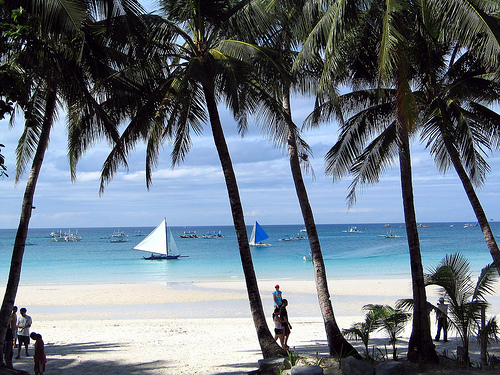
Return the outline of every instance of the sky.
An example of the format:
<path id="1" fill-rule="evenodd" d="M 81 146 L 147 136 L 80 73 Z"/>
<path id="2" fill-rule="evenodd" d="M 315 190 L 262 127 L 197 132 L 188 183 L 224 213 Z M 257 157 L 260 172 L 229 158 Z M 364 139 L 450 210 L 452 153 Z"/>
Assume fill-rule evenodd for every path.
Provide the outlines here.
<path id="1" fill-rule="evenodd" d="M 165 144 L 153 176 L 153 183 L 148 192 L 145 182 L 145 147 L 140 143 L 128 157 L 129 170 L 120 169 L 106 189 L 103 195 L 99 197 L 99 177 L 102 164 L 111 149 L 104 143 L 97 144 L 86 153 L 77 166 L 77 181 L 71 182 L 67 152 L 66 114 L 62 110 L 51 134 L 51 138 L 36 189 L 30 228 L 75 229 L 86 227 L 154 227 L 166 216 L 170 226 L 205 226 L 232 225 L 232 218 L 223 176 L 209 126 L 205 125 L 203 135 L 193 135 L 192 148 L 182 165 L 171 168 L 170 145 Z M 250 119 L 248 133 L 242 138 L 236 131 L 236 124 L 224 107 L 220 107 L 221 117 L 238 184 L 247 226 L 258 220 L 261 225 L 303 223 L 285 150 L 275 148 L 262 134 L 254 119 Z M 310 146 L 314 157 L 310 160 L 316 177 L 306 174 L 304 178 L 316 223 L 325 224 L 400 223 L 404 222 L 398 164 L 387 170 L 377 184 L 364 187 L 358 192 L 356 205 L 349 210 L 346 201 L 350 179 L 334 183 L 324 172 L 324 156 L 337 140 L 337 124 L 328 124 L 318 129 L 305 131 L 304 137 Z M 476 222 L 475 217 L 461 184 L 452 169 L 444 176 L 440 174 L 428 152 L 417 140 L 412 145 L 412 168 L 417 222 Z M 1 152 L 5 157 L 9 176 L 0 180 L 0 229 L 12 229 L 18 227 L 22 201 L 29 168 L 18 185 L 14 185 L 15 165 L 15 148 L 23 129 L 22 115 L 17 113 L 14 128 L 9 128 L 8 119 L 0 120 L 0 144 L 4 145 Z M 500 219 L 500 155 L 497 151 L 487 160 L 492 168 L 484 186 L 476 191 L 489 219 Z M 295 97 L 292 109 L 295 122 L 299 125 L 312 110 L 312 101 Z"/>
<path id="2" fill-rule="evenodd" d="M 129 170 L 120 169 L 106 189 L 103 195 L 99 196 L 100 169 L 110 149 L 106 143 L 98 144 L 87 152 L 77 166 L 77 181 L 71 183 L 67 153 L 67 135 L 65 125 L 65 112 L 60 112 L 60 119 L 53 129 L 36 190 L 30 228 L 75 229 L 86 227 L 118 227 L 155 226 L 165 217 L 172 226 L 205 226 L 232 225 L 232 217 L 220 164 L 208 124 L 200 136 L 193 135 L 192 147 L 183 164 L 171 169 L 170 144 L 165 144 L 160 156 L 160 161 L 153 175 L 153 183 L 148 192 L 145 182 L 145 146 L 139 143 L 129 157 Z M 242 138 L 236 131 L 236 124 L 222 106 L 221 116 L 239 187 L 246 223 L 250 226 L 256 219 L 262 225 L 303 223 L 286 153 L 272 145 L 263 135 L 253 119 L 249 120 L 249 132 Z M 337 139 L 337 124 L 327 124 L 318 129 L 305 131 L 303 135 L 313 150 L 312 164 L 316 177 L 308 174 L 304 178 L 317 224 L 399 223 L 404 222 L 398 164 L 384 173 L 378 184 L 364 187 L 358 192 L 356 205 L 348 211 L 346 200 L 350 179 L 334 183 L 324 172 L 324 156 Z M 412 163 L 415 203 L 418 222 L 476 222 L 475 216 L 455 172 L 451 170 L 444 176 L 439 173 L 427 150 L 417 142 L 412 143 Z M 22 116 L 18 115 L 14 127 L 10 129 L 6 119 L 0 121 L 0 143 L 5 145 L 1 152 L 5 156 L 9 177 L 0 179 L 0 229 L 17 228 L 27 176 L 26 172 L 18 186 L 14 186 L 15 164 L 15 148 L 23 128 Z M 496 152 L 488 159 L 491 170 L 485 185 L 477 192 L 489 219 L 500 218 L 500 157 Z M 296 123 L 300 124 L 311 110 L 312 102 L 295 97 L 292 109 Z"/>

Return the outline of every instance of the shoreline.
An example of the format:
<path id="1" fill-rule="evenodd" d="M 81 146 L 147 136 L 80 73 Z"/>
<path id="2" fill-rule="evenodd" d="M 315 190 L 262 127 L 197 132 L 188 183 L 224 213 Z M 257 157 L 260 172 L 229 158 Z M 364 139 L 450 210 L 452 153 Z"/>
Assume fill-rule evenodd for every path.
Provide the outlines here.
<path id="1" fill-rule="evenodd" d="M 195 281 L 188 283 L 140 283 L 20 285 L 15 305 L 26 308 L 33 320 L 32 331 L 42 334 L 48 359 L 46 375 L 85 375 L 89 373 L 104 375 L 142 373 L 152 375 L 186 375 L 245 374 L 257 368 L 261 353 L 251 314 L 244 281 Z M 334 280 L 329 280 L 329 288 L 336 321 L 341 330 L 365 319 L 362 306 L 369 303 L 394 305 L 397 299 L 411 297 L 411 281 L 404 279 Z M 289 300 L 288 313 L 293 327 L 289 342 L 290 347 L 307 356 L 329 356 L 324 325 L 318 305 L 315 286 L 312 280 L 278 280 L 284 297 Z M 259 280 L 259 288 L 268 326 L 272 332 L 272 291 L 277 281 Z M 20 360 L 14 360 L 14 368 L 32 372 L 32 358 L 23 356 L 24 348 Z M 383 350 L 384 346 L 391 347 L 381 332 L 372 335 L 371 345 L 376 345 Z M 438 350 L 456 350 L 458 340 L 453 332 L 448 343 L 438 343 Z M 487 315 L 500 313 L 500 297 L 497 293 L 488 300 L 493 304 Z M 411 327 L 409 322 L 400 342 L 400 355 L 404 356 Z M 428 301 L 435 302 L 438 294 L 428 289 Z M 358 350 L 362 350 L 361 342 L 350 341 Z M 437 327 L 432 317 L 432 334 Z M 490 354 L 500 355 L 498 347 Z"/>

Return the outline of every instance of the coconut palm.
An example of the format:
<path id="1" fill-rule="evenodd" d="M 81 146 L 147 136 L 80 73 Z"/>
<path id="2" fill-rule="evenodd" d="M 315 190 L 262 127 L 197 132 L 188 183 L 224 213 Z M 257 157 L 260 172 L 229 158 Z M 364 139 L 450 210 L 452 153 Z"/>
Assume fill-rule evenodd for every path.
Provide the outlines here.
<path id="1" fill-rule="evenodd" d="M 395 131 L 396 147 L 386 151 L 397 152 L 399 159 L 403 204 L 410 259 L 413 296 L 415 303 L 412 333 L 409 342 L 408 356 L 411 361 L 425 360 L 431 362 L 438 360 L 430 334 L 430 328 L 427 315 L 423 272 L 413 195 L 409 135 L 413 130 L 416 118 L 416 110 L 415 101 L 410 88 L 411 71 L 409 58 L 411 54 L 409 42 L 417 30 L 412 30 L 410 25 L 414 25 L 420 15 L 412 12 L 407 3 L 403 1 L 394 6 L 388 6 L 384 3 L 373 1 L 366 9 L 364 4 L 357 4 L 346 21 L 336 14 L 343 14 L 345 2 L 337 2 L 325 13 L 329 16 L 318 23 L 317 32 L 318 36 L 310 38 L 312 46 L 316 40 L 325 40 L 325 77 L 334 77 L 338 72 L 342 78 L 346 75 L 345 70 L 353 73 L 346 76 L 355 77 L 348 84 L 354 86 L 370 82 L 374 84 L 379 83 L 391 88 L 396 105 L 392 108 L 391 125 Z M 356 51 L 353 58 L 341 53 L 339 45 L 343 48 L 349 47 L 348 51 Z M 339 30 L 343 28 L 346 36 L 341 40 Z M 353 156 L 353 149 L 347 149 L 348 158 Z M 326 111 L 327 117 L 340 112 Z M 321 116 L 314 114 L 311 119 L 318 121 Z M 332 150 L 326 157 L 332 161 Z M 345 160 L 331 164 L 341 165 Z M 354 26 L 344 28 L 343 23 Z M 357 23 L 351 21 L 358 16 Z M 376 56 L 371 51 L 379 51 Z M 373 171 L 365 171 L 374 174 L 378 173 Z M 325 84 L 329 79 L 322 79 Z M 341 166 L 350 168 L 345 163 Z M 345 58 L 346 62 L 338 63 Z"/>
<path id="2" fill-rule="evenodd" d="M 248 36 L 259 31 L 256 27 L 268 18 L 253 1 L 219 2 L 162 0 L 160 4 L 163 16 L 144 16 L 148 28 L 143 33 L 151 37 L 147 59 L 137 63 L 137 67 L 116 73 L 124 81 L 133 82 L 119 94 L 124 100 L 111 99 L 110 107 L 125 114 L 128 110 L 131 119 L 104 164 L 101 179 L 101 193 L 120 165 L 126 165 L 126 157 L 138 141 L 145 140 L 147 144 L 146 169 L 146 185 L 150 186 L 152 170 L 159 160 L 159 151 L 168 139 L 173 143 L 172 166 L 180 164 L 191 147 L 190 132 L 200 133 L 204 123 L 209 123 L 220 160 L 227 188 L 251 310 L 259 342 L 264 358 L 268 358 L 286 354 L 275 341 L 267 325 L 252 260 L 246 227 L 236 177 L 226 142 L 219 113 L 218 103 L 224 102 L 238 121 L 239 130 L 243 132 L 247 126 L 246 113 L 255 110 L 266 95 L 256 82 L 250 61 L 233 57 L 225 51 L 236 45 L 240 35 Z M 87 146 L 85 140 L 92 136 L 92 116 L 84 115 L 86 108 L 74 111 L 75 122 L 71 136 L 71 158 L 76 162 Z M 273 119 L 273 113 L 263 114 Z"/>
<path id="3" fill-rule="evenodd" d="M 141 8 L 136 1 L 109 4 L 105 1 L 88 1 L 50 1 L 42 3 L 29 0 L 5 1 L 4 10 L 13 10 L 22 6 L 30 16 L 30 28 L 13 62 L 22 73 L 26 82 L 32 82 L 24 110 L 25 127 L 17 148 L 16 180 L 18 183 L 28 163 L 32 161 L 30 172 L 26 185 L 18 228 L 14 244 L 9 275 L 0 313 L 0 341 L 3 343 L 8 322 L 16 296 L 20 278 L 25 245 L 37 182 L 49 141 L 50 131 L 57 117 L 58 107 L 63 103 L 70 103 L 78 97 L 89 100 L 91 97 L 89 88 L 90 78 L 88 72 L 84 67 L 94 57 L 90 52 L 88 44 L 91 37 L 91 30 L 87 26 L 97 18 L 110 19 L 115 16 L 127 13 L 132 14 Z"/>
<path id="4" fill-rule="evenodd" d="M 446 63 L 448 69 L 436 69 L 429 74 L 429 84 L 422 88 L 418 99 L 421 110 L 422 138 L 427 144 L 440 170 L 444 173 L 452 165 L 461 181 L 483 233 L 487 245 L 494 262 L 500 261 L 500 252 L 484 211 L 474 188 L 483 184 L 489 167 L 485 159 L 485 151 L 499 147 L 499 127 L 500 115 L 491 109 L 499 100 L 500 86 L 495 72 L 490 72 L 468 51 Z M 450 52 L 447 56 L 455 56 Z"/>
<path id="5" fill-rule="evenodd" d="M 312 209 L 308 196 L 302 173 L 302 166 L 308 171 L 309 164 L 308 159 L 310 152 L 308 146 L 302 139 L 298 130 L 292 119 L 291 93 L 296 92 L 306 95 L 314 94 L 313 89 L 318 78 L 318 74 L 321 70 L 321 59 L 317 59 L 312 63 L 293 69 L 293 65 L 306 24 L 311 22 L 306 18 L 320 13 L 312 8 L 306 8 L 307 1 L 279 2 L 269 1 L 266 8 L 272 15 L 275 22 L 270 31 L 263 34 L 256 49 L 257 61 L 263 65 L 260 69 L 263 88 L 267 87 L 270 93 L 283 108 L 285 118 L 284 129 L 278 128 L 282 122 L 276 123 L 263 123 L 265 128 L 275 142 L 287 148 L 292 176 L 308 237 L 319 303 L 324 322 L 331 355 L 357 355 L 356 349 L 344 339 L 336 322 L 328 288 L 326 272 Z"/>
<path id="6" fill-rule="evenodd" d="M 331 79 L 346 70 L 350 72 L 351 86 L 358 87 L 368 84 L 375 89 L 368 92 L 352 94 L 351 100 L 357 95 L 359 101 L 350 101 L 349 109 L 372 107 L 378 109 L 369 113 L 362 110 L 348 122 L 358 126 L 350 131 L 344 126 L 345 131 L 341 136 L 346 142 L 345 147 L 333 148 L 327 156 L 327 169 L 336 177 L 352 167 L 348 160 L 360 155 L 359 148 L 352 145 L 356 142 L 364 142 L 376 132 L 375 128 L 365 129 L 375 123 L 379 124 L 377 136 L 351 169 L 361 177 L 355 179 L 353 187 L 359 182 L 377 182 L 380 171 L 385 169 L 395 155 L 399 155 L 403 201 L 408 242 L 409 246 L 415 308 L 412 335 L 410 339 L 408 353 L 410 360 L 415 361 L 426 358 L 432 361 L 437 360 L 432 344 L 427 321 L 426 300 L 412 189 L 409 139 L 409 135 L 415 132 L 419 112 L 418 101 L 412 88 L 424 86 L 425 74 L 415 85 L 415 79 L 423 69 L 414 70 L 415 66 L 434 62 L 422 56 L 433 57 L 426 46 L 431 41 L 437 41 L 440 36 L 452 37 L 448 39 L 443 37 L 444 43 L 455 38 L 472 48 L 480 59 L 491 64 L 496 64 L 499 37 L 495 27 L 494 11 L 498 6 L 473 2 L 459 5 L 448 1 L 430 1 L 423 4 L 396 0 L 389 4 L 373 1 L 366 8 L 354 7 L 358 12 L 350 12 L 352 18 L 359 14 L 357 25 L 346 31 L 344 40 L 340 39 L 343 34 L 339 32 L 344 26 L 343 12 L 346 4 L 342 2 L 335 2 L 328 12 L 309 39 L 309 46 L 304 51 L 312 50 L 319 41 L 325 40 L 326 70 L 324 76 Z M 349 51 L 355 51 L 351 57 L 340 51 L 344 44 L 350 46 Z M 329 116 L 334 113 L 333 108 L 322 111 Z M 350 195 L 350 204 L 355 201 L 354 188 Z M 345 154 L 334 161 L 340 150 Z M 386 98 L 391 98 L 392 106 L 387 105 Z M 360 128 L 366 131 L 361 136 L 357 132 Z M 466 33 L 462 23 L 469 26 Z M 385 114 L 390 114 L 386 119 L 380 118 Z M 384 155 L 390 157 L 382 161 Z M 378 52 L 374 57 L 373 50 Z"/>
<path id="7" fill-rule="evenodd" d="M 495 266 L 499 264 L 493 263 L 483 268 L 476 282 L 473 281 L 469 263 L 459 252 L 451 255 L 447 255 L 438 265 L 430 270 L 429 274 L 426 274 L 426 286 L 430 285 L 434 285 L 442 288 L 445 294 L 445 301 L 448 305 L 448 317 L 451 324 L 458 332 L 462 341 L 462 346 L 464 350 L 464 358 L 467 364 L 470 364 L 469 351 L 469 343 L 471 336 L 475 333 L 479 333 L 481 318 L 481 309 L 488 306 L 486 299 L 487 295 L 494 293 L 494 285 L 498 278 L 498 274 Z"/>

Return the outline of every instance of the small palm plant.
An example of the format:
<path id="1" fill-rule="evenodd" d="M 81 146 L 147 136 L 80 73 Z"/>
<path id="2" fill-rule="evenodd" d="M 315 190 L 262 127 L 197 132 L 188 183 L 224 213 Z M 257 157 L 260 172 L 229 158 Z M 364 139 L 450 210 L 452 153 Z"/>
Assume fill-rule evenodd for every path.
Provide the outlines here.
<path id="1" fill-rule="evenodd" d="M 448 313 L 448 317 L 451 324 L 458 332 L 462 341 L 464 362 L 468 365 L 470 364 L 469 351 L 469 344 L 471 335 L 480 331 L 481 309 L 488 306 L 485 296 L 494 292 L 494 284 L 498 277 L 497 265 L 494 263 L 483 268 L 476 283 L 473 282 L 470 268 L 470 264 L 459 252 L 451 255 L 447 255 L 426 277 L 425 281 L 426 285 L 435 285 L 441 287 L 444 291 L 446 295 L 446 301 L 449 306 Z"/>
<path id="2" fill-rule="evenodd" d="M 364 322 L 355 323 L 348 329 L 343 329 L 342 331 L 344 335 L 347 339 L 361 340 L 363 342 L 365 349 L 365 356 L 368 361 L 370 358 L 368 346 L 369 342 L 370 334 L 376 330 L 380 327 L 378 312 L 369 310 L 366 314 Z"/>
<path id="3" fill-rule="evenodd" d="M 393 359 L 397 361 L 397 349 L 396 345 L 398 336 L 404 331 L 406 324 L 412 315 L 410 314 L 394 308 L 388 305 L 376 305 L 371 304 L 364 306 L 364 308 L 378 317 L 378 330 L 384 332 L 389 337 L 393 350 Z"/>

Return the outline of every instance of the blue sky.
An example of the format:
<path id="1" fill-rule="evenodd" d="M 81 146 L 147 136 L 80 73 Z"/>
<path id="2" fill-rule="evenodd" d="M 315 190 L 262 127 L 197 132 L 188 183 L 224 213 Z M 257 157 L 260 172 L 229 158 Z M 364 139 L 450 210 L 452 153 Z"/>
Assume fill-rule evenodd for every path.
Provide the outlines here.
<path id="1" fill-rule="evenodd" d="M 98 194 L 100 169 L 109 151 L 107 144 L 99 144 L 87 152 L 78 165 L 78 180 L 73 184 L 70 179 L 65 126 L 65 113 L 61 112 L 59 121 L 52 130 L 50 143 L 37 186 L 30 226 L 34 228 L 73 229 L 84 227 L 103 227 L 156 226 L 165 215 L 171 225 L 189 226 L 200 225 L 232 225 L 232 219 L 222 172 L 209 127 L 205 126 L 204 135 L 194 136 L 192 149 L 182 165 L 172 170 L 170 160 L 170 146 L 166 144 L 161 155 L 160 162 L 153 175 L 153 184 L 148 192 L 145 185 L 145 146 L 141 144 L 130 154 L 128 171 L 120 170 L 106 189 L 103 197 Z M 243 139 L 235 132 L 236 124 L 221 107 L 221 116 L 238 182 L 247 225 L 257 219 L 262 225 L 283 224 L 301 224 L 302 220 L 287 158 L 283 150 L 277 149 L 265 139 L 251 120 L 248 134 Z M 362 223 L 401 223 L 403 218 L 399 173 L 397 164 L 387 171 L 378 184 L 359 190 L 357 204 L 348 212 L 345 200 L 350 180 L 333 183 L 324 173 L 323 157 L 336 140 L 336 125 L 332 124 L 304 134 L 315 156 L 311 160 L 316 177 L 304 176 L 317 223 L 354 225 Z M 461 185 L 453 170 L 445 176 L 440 175 L 428 153 L 420 144 L 414 143 L 412 150 L 412 161 L 415 202 L 418 222 L 454 221 L 473 222 L 475 217 Z M 27 173 L 18 186 L 14 186 L 15 148 L 23 127 L 22 116 L 18 115 L 15 127 L 9 130 L 7 120 L 0 121 L 0 142 L 6 146 L 2 149 L 10 178 L 0 179 L 0 228 L 17 228 Z M 500 220 L 500 154 L 494 153 L 489 160 L 492 171 L 478 195 L 489 218 Z M 310 101 L 295 99 L 293 105 L 295 123 L 300 124 L 312 109 Z M 153 10 L 153 1 L 144 0 L 148 10 Z"/>
<path id="2" fill-rule="evenodd" d="M 103 197 L 98 194 L 100 168 L 110 148 L 105 144 L 98 144 L 87 152 L 78 165 L 78 179 L 74 184 L 70 181 L 65 124 L 65 114 L 61 113 L 59 122 L 54 126 L 36 191 L 31 228 L 57 228 L 155 226 L 165 215 L 171 225 L 191 226 L 198 225 L 232 225 L 232 219 L 222 172 L 209 127 L 205 127 L 203 136 L 193 136 L 193 147 L 182 165 L 172 170 L 170 160 L 170 145 L 165 145 L 153 177 L 153 184 L 148 192 L 145 185 L 144 171 L 145 159 L 144 145 L 140 144 L 130 155 L 128 171 L 120 170 L 106 189 Z M 237 125 L 221 107 L 222 119 L 238 182 L 247 225 L 257 220 L 262 224 L 300 224 L 302 220 L 286 155 L 267 141 L 252 120 L 249 131 L 242 139 L 235 131 Z M 304 176 L 317 223 L 354 225 L 362 223 L 398 223 L 403 221 L 403 216 L 398 165 L 394 166 L 385 173 L 378 184 L 365 187 L 358 194 L 357 203 L 349 212 L 345 200 L 350 180 L 334 183 L 324 173 L 323 156 L 336 140 L 336 125 L 332 124 L 313 131 L 307 131 L 304 136 L 315 154 L 312 162 L 316 177 Z M 475 222 L 475 217 L 455 172 L 450 170 L 445 176 L 440 175 L 427 151 L 415 142 L 412 151 L 415 202 L 418 222 L 455 221 Z M 23 127 L 22 117 L 18 115 L 15 127 L 9 130 L 7 120 L 0 121 L 0 142 L 5 145 L 1 152 L 6 158 L 9 176 L 0 181 L 1 209 L 0 228 L 17 228 L 27 174 L 18 186 L 14 187 L 15 148 Z M 492 170 L 484 187 L 477 192 L 489 218 L 500 220 L 498 214 L 500 206 L 500 157 L 496 152 L 489 160 Z M 300 124 L 311 109 L 311 102 L 295 99 L 293 106 L 294 120 Z"/>

